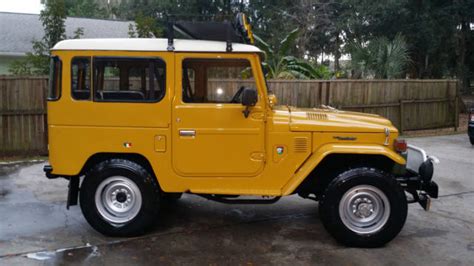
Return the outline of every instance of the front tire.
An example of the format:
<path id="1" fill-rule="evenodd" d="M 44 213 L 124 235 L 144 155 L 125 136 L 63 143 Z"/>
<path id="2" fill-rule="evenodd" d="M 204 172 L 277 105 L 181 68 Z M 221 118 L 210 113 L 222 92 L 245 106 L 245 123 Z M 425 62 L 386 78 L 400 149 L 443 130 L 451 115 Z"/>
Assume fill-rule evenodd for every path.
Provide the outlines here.
<path id="1" fill-rule="evenodd" d="M 407 214 L 407 201 L 404 191 L 398 183 L 391 175 L 376 169 L 363 167 L 349 170 L 338 175 L 328 186 L 319 205 L 319 210 L 322 221 L 325 227 L 332 236 L 339 242 L 348 246 L 363 247 L 380 247 L 392 240 L 402 229 L 406 220 Z"/>
<path id="2" fill-rule="evenodd" d="M 153 176 L 142 166 L 134 162 L 121 159 L 110 159 L 98 164 L 87 173 L 80 189 L 80 206 L 84 216 L 88 222 L 94 229 L 103 234 L 109 236 L 136 236 L 145 233 L 154 223 L 158 213 L 160 196 L 159 188 Z"/>

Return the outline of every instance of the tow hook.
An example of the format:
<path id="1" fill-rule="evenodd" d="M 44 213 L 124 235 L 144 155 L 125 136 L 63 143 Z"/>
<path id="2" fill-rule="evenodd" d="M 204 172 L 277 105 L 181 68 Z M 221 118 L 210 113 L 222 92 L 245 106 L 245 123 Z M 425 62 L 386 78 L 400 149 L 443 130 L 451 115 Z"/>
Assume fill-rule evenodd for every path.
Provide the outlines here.
<path id="1" fill-rule="evenodd" d="M 419 199 L 418 201 L 421 206 L 422 206 L 425 211 L 429 211 L 431 206 L 431 199 L 426 193 L 422 192 L 419 195 Z"/>

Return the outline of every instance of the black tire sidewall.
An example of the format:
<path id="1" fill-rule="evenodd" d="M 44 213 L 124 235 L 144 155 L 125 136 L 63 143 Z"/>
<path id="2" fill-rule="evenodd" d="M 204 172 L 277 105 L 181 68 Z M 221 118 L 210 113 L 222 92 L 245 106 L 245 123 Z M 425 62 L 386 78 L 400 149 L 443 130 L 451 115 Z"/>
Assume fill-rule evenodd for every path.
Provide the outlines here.
<path id="1" fill-rule="evenodd" d="M 337 240 L 345 245 L 361 247 L 379 247 L 392 240 L 402 229 L 407 217 L 407 202 L 405 194 L 403 190 L 395 179 L 390 175 L 378 170 L 371 168 L 358 168 L 344 172 L 334 179 L 329 185 L 320 204 L 319 210 L 324 225 L 331 235 Z M 349 189 L 359 185 L 371 185 L 381 190 L 387 198 L 390 204 L 390 215 L 385 225 L 378 231 L 372 234 L 361 235 L 354 232 L 347 228 L 342 221 L 339 212 L 339 204 L 342 197 Z"/>
<path id="2" fill-rule="evenodd" d="M 137 236 L 146 232 L 153 224 L 159 208 L 159 194 L 152 179 L 153 178 L 142 166 L 130 161 L 118 159 L 113 159 L 101 163 L 95 166 L 86 176 L 80 188 L 80 206 L 84 216 L 90 225 L 95 229 L 101 233 L 108 236 Z M 132 220 L 125 224 L 118 227 L 111 224 L 102 218 L 102 215 L 98 212 L 95 201 L 95 194 L 97 189 L 102 182 L 112 176 L 122 176 L 127 178 L 136 184 L 140 191 L 142 199 L 142 205 L 137 215 Z"/>

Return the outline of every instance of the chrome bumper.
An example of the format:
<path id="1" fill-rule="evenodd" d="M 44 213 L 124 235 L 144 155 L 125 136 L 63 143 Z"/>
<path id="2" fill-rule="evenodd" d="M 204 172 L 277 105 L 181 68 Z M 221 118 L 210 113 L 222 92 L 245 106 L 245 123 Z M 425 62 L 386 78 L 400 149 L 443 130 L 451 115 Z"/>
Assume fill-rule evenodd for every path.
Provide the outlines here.
<path id="1" fill-rule="evenodd" d="M 407 163 L 406 168 L 408 169 L 419 173 L 420 172 L 420 168 L 423 164 L 431 162 L 431 164 L 437 164 L 439 163 L 439 159 L 433 156 L 428 156 L 424 150 L 416 146 L 412 145 L 408 145 L 407 153 Z"/>
<path id="2" fill-rule="evenodd" d="M 429 210 L 430 206 L 430 198 L 438 198 L 438 186 L 432 179 L 434 171 L 434 165 L 440 162 L 435 156 L 428 156 L 424 150 L 414 145 L 408 145 L 407 154 L 406 174 L 402 176 L 397 177 L 397 179 L 405 190 L 411 194 L 414 198 L 408 203 L 418 202 L 425 210 Z"/>

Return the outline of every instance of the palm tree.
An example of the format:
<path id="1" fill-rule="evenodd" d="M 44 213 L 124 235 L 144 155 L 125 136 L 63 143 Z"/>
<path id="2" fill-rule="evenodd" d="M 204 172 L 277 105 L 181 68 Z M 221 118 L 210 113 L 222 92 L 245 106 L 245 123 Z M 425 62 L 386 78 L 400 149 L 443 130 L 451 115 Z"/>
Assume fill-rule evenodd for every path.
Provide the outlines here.
<path id="1" fill-rule="evenodd" d="M 406 67 L 410 61 L 406 42 L 403 36 L 398 33 L 392 41 L 385 37 L 379 37 L 372 40 L 368 44 L 353 43 L 349 44 L 349 51 L 351 55 L 351 66 L 361 77 L 370 77 L 386 79 L 400 78 L 404 72 Z"/>
<path id="2" fill-rule="evenodd" d="M 266 72 L 266 77 L 270 79 L 320 79 L 329 77 L 329 72 L 325 66 L 316 66 L 305 60 L 297 58 L 288 54 L 291 48 L 295 46 L 295 41 L 298 35 L 299 31 L 298 29 L 294 29 L 281 41 L 278 49 L 276 49 L 254 34 L 254 36 L 259 46 L 265 53 L 265 60 L 262 64 Z"/>

